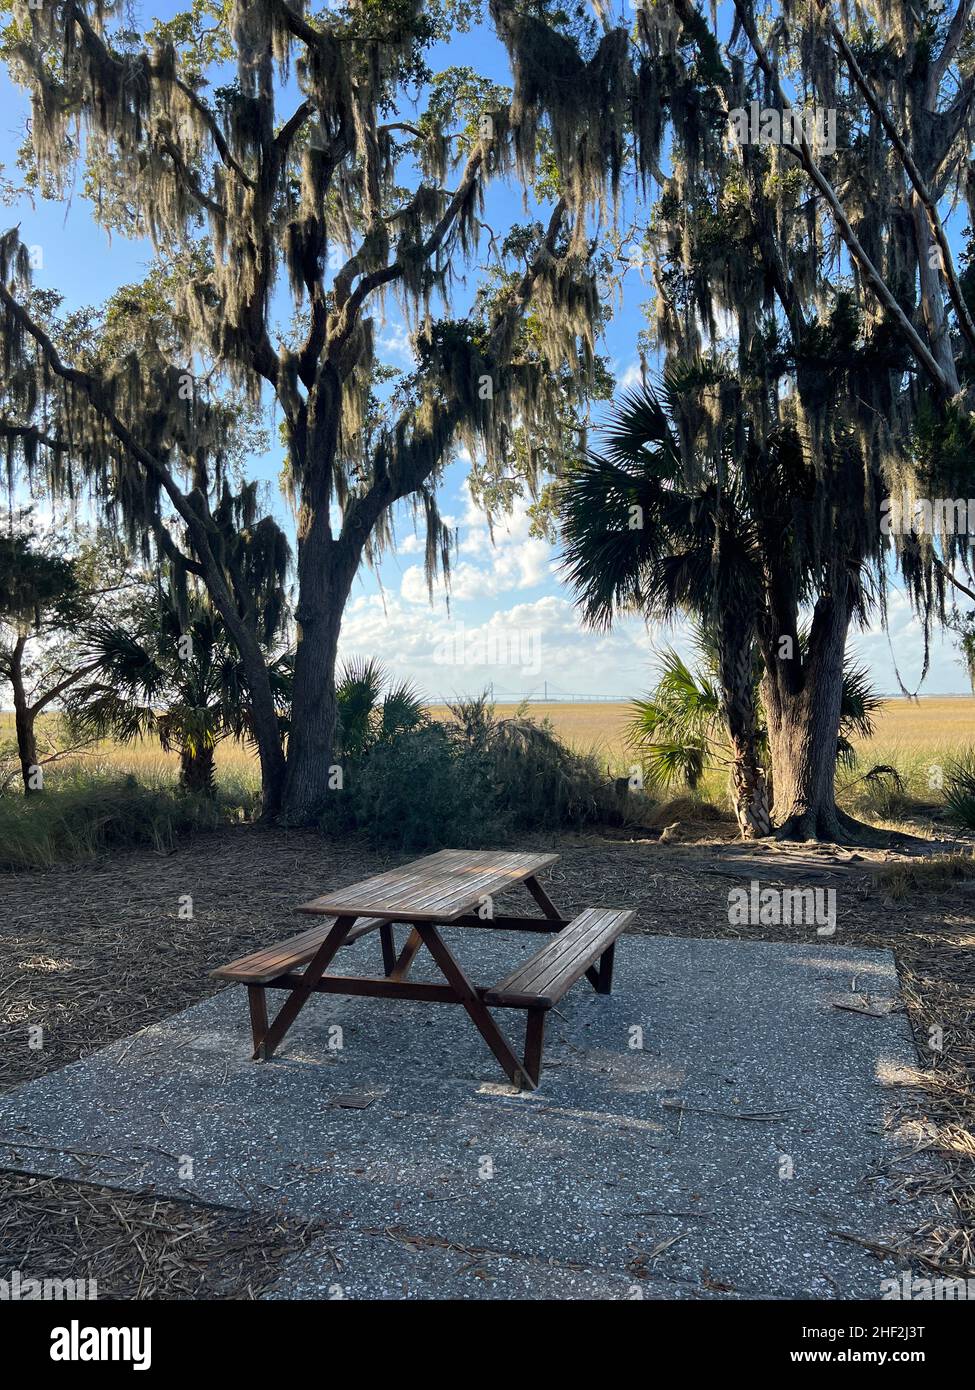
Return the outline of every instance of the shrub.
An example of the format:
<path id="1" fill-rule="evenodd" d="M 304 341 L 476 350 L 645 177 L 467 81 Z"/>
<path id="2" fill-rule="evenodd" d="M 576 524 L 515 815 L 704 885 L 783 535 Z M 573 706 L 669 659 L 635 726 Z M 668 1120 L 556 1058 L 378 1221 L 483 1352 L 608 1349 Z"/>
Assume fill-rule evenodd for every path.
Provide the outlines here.
<path id="1" fill-rule="evenodd" d="M 480 840 L 502 837 L 505 827 L 497 813 L 495 789 L 488 785 L 485 766 L 473 749 L 465 747 L 448 725 L 429 723 L 382 744 L 349 770 L 349 801 L 355 826 L 379 840 L 407 850 L 433 848 L 446 844 L 469 846 Z"/>
<path id="2" fill-rule="evenodd" d="M 519 714 L 499 720 L 484 697 L 452 706 L 452 722 L 425 721 L 416 728 L 403 730 L 348 763 L 345 790 L 334 799 L 319 822 L 326 832 L 361 829 L 378 840 L 408 850 L 431 848 L 447 844 L 463 847 L 503 839 L 517 831 L 572 826 L 621 818 L 618 796 L 594 757 L 579 755 L 561 743 L 550 729 Z"/>
<path id="3" fill-rule="evenodd" d="M 945 804 L 947 818 L 957 824 L 966 828 L 975 829 L 975 756 L 970 755 L 950 765 L 946 771 Z"/>

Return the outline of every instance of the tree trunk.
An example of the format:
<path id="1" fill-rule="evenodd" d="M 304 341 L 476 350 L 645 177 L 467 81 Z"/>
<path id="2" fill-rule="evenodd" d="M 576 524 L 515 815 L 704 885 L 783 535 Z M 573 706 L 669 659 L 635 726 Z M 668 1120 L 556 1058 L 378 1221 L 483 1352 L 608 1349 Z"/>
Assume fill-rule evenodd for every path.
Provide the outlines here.
<path id="1" fill-rule="evenodd" d="M 34 712 L 26 703 L 22 704 L 15 699 L 15 721 L 18 750 L 25 795 L 31 795 L 42 790 L 42 784 L 36 782 L 39 766 L 38 759 Z"/>
<path id="2" fill-rule="evenodd" d="M 300 544 L 298 561 L 299 599 L 297 611 L 298 629 L 283 809 L 283 819 L 289 824 L 310 824 L 319 817 L 329 795 L 335 738 L 337 709 L 335 687 L 337 650 L 342 617 L 358 565 L 358 549 L 344 540 L 335 541 L 328 533 L 324 518 L 316 517 Z"/>
<path id="3" fill-rule="evenodd" d="M 723 614 L 718 634 L 718 662 L 723 708 L 731 743 L 733 760 L 731 773 L 732 799 L 743 839 L 756 839 L 769 835 L 772 830 L 765 775 L 758 749 L 754 686 L 753 653 L 754 630 L 751 622 L 739 615 Z"/>
<path id="4" fill-rule="evenodd" d="M 284 786 L 285 762 L 280 726 L 274 700 L 266 658 L 252 625 L 244 620 L 210 549 L 202 545 L 198 547 L 208 591 L 232 638 L 241 659 L 250 702 L 251 725 L 261 767 L 262 819 L 271 820 L 279 813 Z"/>
<path id="5" fill-rule="evenodd" d="M 816 605 L 806 662 L 797 673 L 798 656 L 787 662 L 770 653 L 767 657 L 767 670 L 762 689 L 767 718 L 774 796 L 773 809 L 778 839 L 848 842 L 856 838 L 856 823 L 839 811 L 835 801 L 835 773 L 842 692 L 843 662 L 850 613 L 846 601 L 833 597 L 823 597 Z"/>
<path id="6" fill-rule="evenodd" d="M 913 220 L 918 261 L 921 308 L 933 354 L 944 375 L 948 394 L 954 397 L 960 389 L 951 338 L 950 326 L 945 308 L 942 279 L 939 269 L 940 261 L 937 245 L 933 238 L 927 213 L 915 192 L 911 198 Z"/>
<path id="7" fill-rule="evenodd" d="M 27 639 L 19 638 L 13 650 L 9 670 L 9 679 L 14 699 L 16 739 L 25 797 L 42 790 L 42 785 L 34 785 L 37 769 L 36 710 L 29 702 L 25 688 L 23 672 L 23 653 Z"/>
<path id="8" fill-rule="evenodd" d="M 193 751 L 184 748 L 180 753 L 180 784 L 189 792 L 213 799 L 216 795 L 215 766 L 215 750 L 213 746 L 207 746 Z"/>

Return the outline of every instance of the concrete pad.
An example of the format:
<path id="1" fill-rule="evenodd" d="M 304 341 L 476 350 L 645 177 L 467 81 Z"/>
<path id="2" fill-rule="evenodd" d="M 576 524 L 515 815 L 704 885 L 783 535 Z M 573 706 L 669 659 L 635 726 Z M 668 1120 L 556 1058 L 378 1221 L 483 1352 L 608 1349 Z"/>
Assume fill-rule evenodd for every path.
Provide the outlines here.
<path id="1" fill-rule="evenodd" d="M 894 1247 L 935 1211 L 927 1205 L 895 1203 L 884 1173 L 912 1162 L 888 1123 L 915 1071 L 916 1056 L 904 1013 L 863 1014 L 836 1007 L 858 989 L 875 1003 L 896 1000 L 897 978 L 891 953 L 848 948 L 813 936 L 798 944 L 626 936 L 618 945 L 614 994 L 603 998 L 580 981 L 550 1017 L 541 1089 L 531 1095 L 515 1095 L 461 1008 L 318 995 L 309 1003 L 271 1064 L 251 1063 L 245 992 L 237 987 L 0 1098 L 0 1166 L 249 1208 L 307 1213 L 334 1225 L 337 1233 L 295 1258 L 274 1294 L 281 1297 L 876 1298 L 895 1266 L 835 1232 Z M 477 983 L 493 983 L 538 944 L 524 936 L 456 929 L 447 938 Z M 343 969 L 375 970 L 379 942 L 368 937 L 343 954 Z M 496 1016 L 520 1050 L 525 1015 L 498 1010 Z M 417 977 L 438 978 L 433 962 L 419 958 Z"/>

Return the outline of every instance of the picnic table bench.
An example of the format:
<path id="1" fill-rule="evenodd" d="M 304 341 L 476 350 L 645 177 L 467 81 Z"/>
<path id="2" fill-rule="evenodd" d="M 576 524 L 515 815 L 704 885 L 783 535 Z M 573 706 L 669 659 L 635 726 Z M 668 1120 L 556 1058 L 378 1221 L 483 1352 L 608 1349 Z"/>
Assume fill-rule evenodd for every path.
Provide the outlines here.
<path id="1" fill-rule="evenodd" d="M 303 904 L 297 911 L 324 918 L 322 922 L 294 937 L 228 963 L 213 972 L 215 977 L 244 984 L 248 991 L 255 1060 L 269 1060 L 313 992 L 462 1005 L 514 1086 L 534 1090 L 540 1078 L 546 1014 L 584 974 L 599 994 L 611 991 L 615 942 L 634 915 L 632 911 L 605 907 L 588 908 L 570 921 L 560 913 L 538 881 L 538 874 L 558 861 L 558 855 L 515 852 L 444 850 Z M 543 933 L 549 938 L 540 949 L 499 982 L 488 987 L 473 984 L 437 929 L 444 926 Z M 364 977 L 327 972 L 339 950 L 375 930 L 380 936 L 384 975 Z M 493 896 L 522 882 L 544 915 L 540 917 L 494 914 Z M 520 1060 L 490 1012 L 490 1007 L 527 1010 L 525 1056 Z M 410 968 L 421 947 L 427 948 L 444 978 L 443 983 L 410 980 Z M 266 990 L 285 990 L 288 996 L 273 1021 L 268 1020 Z M 394 923 L 408 927 L 408 937 L 397 952 Z"/>

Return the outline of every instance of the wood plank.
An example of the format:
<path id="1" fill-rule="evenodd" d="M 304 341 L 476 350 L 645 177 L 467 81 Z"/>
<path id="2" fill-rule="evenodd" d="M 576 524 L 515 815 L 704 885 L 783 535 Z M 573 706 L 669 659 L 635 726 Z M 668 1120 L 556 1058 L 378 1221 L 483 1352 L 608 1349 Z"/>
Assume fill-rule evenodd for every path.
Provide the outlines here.
<path id="1" fill-rule="evenodd" d="M 585 949 L 590 937 L 598 938 L 604 929 L 605 919 L 601 913 L 595 914 L 588 909 L 531 957 L 512 972 L 507 981 L 512 987 L 516 983 L 524 987 L 523 992 L 535 992 L 528 988 L 553 967 L 557 969 L 562 958 L 570 958 Z"/>
<path id="2" fill-rule="evenodd" d="M 525 886 L 545 915 L 549 920 L 561 922 L 565 925 L 563 918 L 533 874 L 525 880 Z"/>
<path id="3" fill-rule="evenodd" d="M 595 954 L 595 945 L 608 935 L 612 935 L 612 927 L 616 919 L 615 914 L 608 915 L 590 910 L 582 915 L 520 969 L 516 974 L 524 993 L 544 992 L 543 986 L 548 980 L 557 978 L 571 961 L 590 952 Z"/>
<path id="4" fill-rule="evenodd" d="M 539 994 L 555 999 L 565 992 L 569 984 L 573 983 L 617 936 L 622 927 L 614 927 L 614 918 L 604 922 L 594 921 L 590 927 L 553 947 L 547 958 L 537 963 L 534 970 L 526 972 L 522 977 L 520 985 L 511 987 L 511 993 Z"/>
<path id="5" fill-rule="evenodd" d="M 449 922 L 476 907 L 482 898 L 492 896 L 556 863 L 559 855 L 522 852 L 449 850 L 436 854 L 328 894 L 301 905 L 297 911 L 313 914 L 365 914 L 390 920 Z"/>
<path id="6" fill-rule="evenodd" d="M 485 1003 L 511 1007 L 551 1007 L 589 968 L 594 960 L 616 940 L 635 914 L 631 910 L 597 908 L 586 910 L 548 944 L 497 985 L 484 991 Z"/>
<path id="7" fill-rule="evenodd" d="M 513 1085 L 518 1088 L 534 1089 L 536 1084 L 514 1052 L 483 1002 L 480 992 L 472 986 L 462 968 L 434 927 L 429 924 L 418 924 L 417 928 L 425 944 L 448 981 L 454 988 L 469 1016 Z"/>
<path id="8" fill-rule="evenodd" d="M 261 1046 L 255 1049 L 255 1059 L 269 1060 L 305 1004 L 334 956 L 342 945 L 353 925 L 355 919 L 351 916 L 339 916 L 332 925 L 325 939 L 302 974 L 266 1032 Z"/>
<path id="9" fill-rule="evenodd" d="M 465 914 L 441 925 L 446 928 L 463 927 L 468 928 L 543 933 L 548 936 L 561 927 L 568 927 L 570 919 L 563 917 L 555 919 L 536 917 L 505 915 L 488 918 L 482 918 L 474 914 Z"/>
<path id="10" fill-rule="evenodd" d="M 525 1066 L 536 1086 L 539 1084 L 543 1052 L 545 1023 L 547 1010 L 539 1008 L 529 1009 L 526 1029 Z"/>
<path id="11" fill-rule="evenodd" d="M 333 926 L 333 921 L 326 921 L 289 939 L 264 948 L 237 959 L 212 971 L 211 976 L 247 984 L 264 984 L 285 972 L 311 960 Z M 349 944 L 368 932 L 381 928 L 386 919 L 365 918 L 358 921 L 348 935 L 345 944 Z"/>
<path id="12" fill-rule="evenodd" d="M 253 1043 L 253 1049 L 255 1053 L 259 1050 L 268 1029 L 268 1018 L 266 1006 L 266 997 L 264 988 L 250 984 L 247 988 Z"/>
<path id="13" fill-rule="evenodd" d="M 392 970 L 387 972 L 390 978 L 397 980 L 404 980 L 408 975 L 414 959 L 423 944 L 421 935 L 414 926 L 410 932 L 409 936 L 398 957 Z"/>
<path id="14" fill-rule="evenodd" d="M 435 1003 L 456 1004 L 461 1002 L 456 991 L 450 984 L 383 977 L 342 976 L 325 973 L 311 989 L 312 993 L 347 995 L 351 997 L 365 997 L 409 1000 Z M 292 973 L 278 978 L 267 985 L 267 989 L 293 990 L 302 980 L 302 974 Z"/>
<path id="15" fill-rule="evenodd" d="M 408 865 L 395 872 L 399 877 L 399 887 L 392 886 L 404 915 L 408 914 L 411 920 L 431 920 L 456 915 L 458 898 L 466 906 L 478 906 L 481 899 L 520 881 L 539 859 L 550 859 L 554 863 L 558 856 L 506 855 L 502 879 L 498 878 L 498 855 L 492 852 L 484 856 L 484 865 L 470 864 L 470 855 L 466 853 L 456 868 L 462 877 L 456 877 L 455 868 L 449 864 L 433 878 L 422 860 L 418 865 Z M 353 887 L 368 888 L 368 882 Z M 442 854 L 458 854 L 462 852 L 449 851 Z"/>

